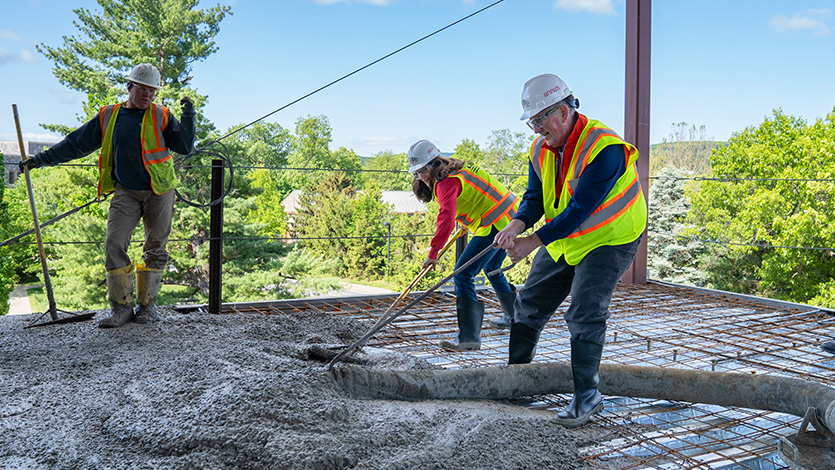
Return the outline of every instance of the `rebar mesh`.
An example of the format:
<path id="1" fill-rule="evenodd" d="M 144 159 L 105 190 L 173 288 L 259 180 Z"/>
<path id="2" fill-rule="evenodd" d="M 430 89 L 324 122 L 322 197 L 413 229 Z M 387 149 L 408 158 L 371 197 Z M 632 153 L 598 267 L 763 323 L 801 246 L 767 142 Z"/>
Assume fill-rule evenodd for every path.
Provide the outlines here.
<path id="1" fill-rule="evenodd" d="M 824 311 L 806 306 L 728 295 L 695 289 L 652 283 L 645 285 L 620 284 L 612 299 L 603 363 L 787 376 L 835 386 L 835 358 L 819 349 L 820 343 L 835 337 L 835 317 Z M 777 439 L 795 433 L 803 419 L 780 413 L 710 405 L 624 397 L 604 397 L 605 408 L 591 423 L 603 436 L 597 444 L 581 449 L 582 458 L 594 467 L 604 469 L 724 469 L 780 470 L 789 468 L 777 455 Z M 449 369 L 506 364 L 509 332 L 491 328 L 486 319 L 502 316 L 500 306 L 492 290 L 481 289 L 478 296 L 485 301 L 485 319 L 480 351 L 452 352 L 437 347 L 438 339 L 453 338 L 457 331 L 455 296 L 447 291 L 435 292 L 402 314 L 373 338 L 368 345 L 396 349 Z M 256 312 L 264 314 L 315 310 L 348 316 L 372 325 L 390 306 L 397 294 L 364 297 L 304 300 L 226 306 L 226 312 Z M 569 333 L 561 318 L 570 298 L 558 310 L 541 335 L 535 362 L 569 361 Z M 570 395 L 535 396 L 520 405 L 552 410 L 568 405 Z M 403 304 L 418 296 L 414 292 Z"/>

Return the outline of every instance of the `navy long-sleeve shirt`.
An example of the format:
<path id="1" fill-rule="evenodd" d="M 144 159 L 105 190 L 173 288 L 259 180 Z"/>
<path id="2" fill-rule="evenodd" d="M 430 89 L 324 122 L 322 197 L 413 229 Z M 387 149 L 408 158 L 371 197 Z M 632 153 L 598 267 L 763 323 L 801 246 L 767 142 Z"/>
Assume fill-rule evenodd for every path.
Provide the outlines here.
<path id="1" fill-rule="evenodd" d="M 114 181 L 127 188 L 137 190 L 152 190 L 149 174 L 143 165 L 141 135 L 142 121 L 145 111 L 137 108 L 127 108 L 120 106 L 114 127 L 113 142 L 113 167 L 112 176 Z M 69 134 L 61 141 L 33 157 L 39 166 L 52 166 L 86 156 L 100 148 L 102 144 L 102 130 L 98 114 L 90 120 Z M 182 114 L 182 124 L 170 113 L 167 127 L 162 131 L 165 144 L 171 151 L 185 155 L 193 150 L 195 134 L 194 120 L 195 111 Z"/>
<path id="2" fill-rule="evenodd" d="M 535 232 L 545 245 L 566 237 L 576 230 L 580 225 L 605 199 L 614 187 L 617 181 L 626 172 L 626 159 L 623 145 L 609 145 L 603 149 L 585 169 L 580 178 L 577 186 L 566 208 L 553 219 Z M 543 193 L 542 183 L 529 160 L 529 170 L 528 185 L 519 208 L 514 218 L 522 221 L 528 229 L 544 215 Z M 555 177 L 558 178 L 559 165 Z"/>

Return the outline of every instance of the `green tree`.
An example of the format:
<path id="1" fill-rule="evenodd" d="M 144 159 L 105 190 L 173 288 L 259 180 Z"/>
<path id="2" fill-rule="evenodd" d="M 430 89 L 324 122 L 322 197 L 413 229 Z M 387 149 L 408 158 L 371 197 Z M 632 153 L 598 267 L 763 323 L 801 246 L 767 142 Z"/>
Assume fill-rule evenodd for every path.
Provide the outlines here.
<path id="1" fill-rule="evenodd" d="M 321 181 L 328 172 L 314 171 L 319 169 L 340 170 L 345 170 L 345 176 L 353 187 L 357 188 L 363 179 L 358 171 L 351 171 L 361 169 L 361 159 L 351 150 L 344 147 L 332 152 L 329 146 L 332 140 L 330 123 L 326 116 L 309 117 L 297 119 L 292 151 L 289 157 L 289 167 L 298 169 L 291 171 L 288 175 L 293 189 L 301 189 L 313 181 Z"/>
<path id="2" fill-rule="evenodd" d="M 299 211 L 294 220 L 295 229 L 301 238 L 309 238 L 303 241 L 303 246 L 307 247 L 316 255 L 343 260 L 346 254 L 349 243 L 346 237 L 350 231 L 352 204 L 352 200 L 356 192 L 349 179 L 342 172 L 334 172 L 317 183 L 313 181 L 303 189 L 299 202 Z"/>
<path id="3" fill-rule="evenodd" d="M 412 176 L 407 172 L 408 166 L 407 159 L 405 153 L 395 154 L 388 150 L 377 153 L 371 158 L 367 159 L 364 169 L 372 171 L 364 173 L 364 188 L 371 182 L 375 182 L 381 190 L 388 191 L 411 191 Z"/>
<path id="4" fill-rule="evenodd" d="M 650 149 L 650 175 L 655 176 L 667 166 L 681 169 L 689 176 L 701 176 L 707 174 L 710 168 L 710 156 L 713 149 L 722 146 L 721 142 L 714 141 L 706 135 L 707 131 L 704 125 L 697 127 L 684 122 L 674 123 L 671 133 L 658 144 L 652 145 Z"/>
<path id="5" fill-rule="evenodd" d="M 649 194 L 648 241 L 648 266 L 649 276 L 656 279 L 685 284 L 703 285 L 704 279 L 703 272 L 697 264 L 698 257 L 704 252 L 704 244 L 690 237 L 679 237 L 686 225 L 685 221 L 690 205 L 685 195 L 685 187 L 687 180 L 682 178 L 685 174 L 684 170 L 671 167 L 666 167 L 652 184 Z"/>
<path id="6" fill-rule="evenodd" d="M 714 151 L 711 160 L 712 176 L 729 181 L 704 181 L 691 197 L 692 207 L 688 222 L 699 229 L 692 232 L 700 237 L 725 243 L 714 265 L 733 267 L 728 271 L 754 274 L 749 281 L 755 283 L 757 293 L 774 298 L 806 303 L 814 299 L 826 299 L 835 275 L 835 210 L 831 202 L 835 197 L 835 187 L 830 180 L 835 176 L 835 111 L 811 125 L 800 119 L 777 110 L 758 127 L 750 127 L 732 136 L 727 145 Z M 740 282 L 736 276 L 719 277 L 716 270 L 708 280 L 719 289 Z"/>
<path id="7" fill-rule="evenodd" d="M 9 294 L 14 288 L 17 278 L 14 271 L 14 267 L 12 258 L 9 254 L 10 248 L 4 247 L 0 249 L 0 315 L 4 315 L 8 313 L 9 309 Z M 11 233 L 8 229 L 11 225 L 11 219 L 8 209 L 9 204 L 5 198 L 5 191 L 6 187 L 5 183 L 0 183 L 0 240 L 5 240 L 15 235 Z M 4 155 L 0 152 L 0 161 Z"/>
<path id="8" fill-rule="evenodd" d="M 88 94 L 79 121 L 86 121 L 95 114 L 100 106 L 117 102 L 124 93 L 124 78 L 134 65 L 145 62 L 155 65 L 160 71 L 164 87 L 157 93 L 156 102 L 170 106 L 184 96 L 191 96 L 198 111 L 198 128 L 208 132 L 210 125 L 201 116 L 199 109 L 206 99 L 187 87 L 193 63 L 204 60 L 217 50 L 214 38 L 224 17 L 232 12 L 230 7 L 221 5 L 205 10 L 196 9 L 198 0 L 97 0 L 102 11 L 95 12 L 81 8 L 73 10 L 78 17 L 76 24 L 84 36 L 63 36 L 63 46 L 57 47 L 41 44 L 36 49 L 54 63 L 53 72 L 60 82 L 67 87 Z M 66 134 L 71 129 L 65 126 L 41 124 L 47 129 Z"/>
<path id="9" fill-rule="evenodd" d="M 381 201 L 381 190 L 374 182 L 370 182 L 366 187 L 363 193 L 358 195 L 352 202 L 351 219 L 350 227 L 348 233 L 348 244 L 344 262 L 348 276 L 357 279 L 372 279 L 379 278 L 385 273 L 387 229 L 383 226 L 383 222 L 390 219 L 390 206 Z"/>

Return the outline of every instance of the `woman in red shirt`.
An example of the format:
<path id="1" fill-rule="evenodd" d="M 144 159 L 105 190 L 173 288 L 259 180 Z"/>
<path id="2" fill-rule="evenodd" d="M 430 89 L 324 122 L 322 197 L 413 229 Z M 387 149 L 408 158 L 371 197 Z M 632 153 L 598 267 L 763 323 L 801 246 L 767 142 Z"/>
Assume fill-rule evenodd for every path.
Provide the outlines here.
<path id="1" fill-rule="evenodd" d="M 424 268 L 437 265 L 438 253 L 448 239 L 457 221 L 475 233 L 456 263 L 456 269 L 491 245 L 497 233 L 506 226 L 515 214 L 519 204 L 517 198 L 498 180 L 476 165 L 468 164 L 458 159 L 442 157 L 440 152 L 430 141 L 422 140 L 412 145 L 408 153 L 409 171 L 414 174 L 413 191 L 419 200 L 428 202 L 436 198 L 440 206 L 436 232 L 430 244 L 430 252 L 423 264 Z M 485 274 L 500 269 L 507 252 L 497 249 L 479 259 L 454 277 L 457 297 L 457 315 L 459 332 L 455 340 L 442 340 L 439 345 L 446 349 L 458 351 L 480 349 L 480 336 L 484 311 L 484 302 L 478 299 L 473 281 L 476 274 L 483 270 Z M 504 314 L 502 319 L 490 323 L 501 328 L 509 328 L 513 318 L 513 304 L 516 294 L 516 288 L 508 282 L 502 272 L 487 277 L 495 290 Z"/>

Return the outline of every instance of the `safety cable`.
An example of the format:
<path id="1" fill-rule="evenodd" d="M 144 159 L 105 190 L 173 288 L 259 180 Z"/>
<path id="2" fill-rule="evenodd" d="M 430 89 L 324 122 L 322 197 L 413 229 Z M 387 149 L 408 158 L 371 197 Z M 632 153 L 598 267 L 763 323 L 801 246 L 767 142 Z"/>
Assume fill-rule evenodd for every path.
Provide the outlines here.
<path id="1" fill-rule="evenodd" d="M 671 180 L 676 181 L 681 180 L 704 181 L 730 182 L 735 181 L 762 181 L 803 182 L 835 182 L 835 178 L 765 178 L 743 177 L 708 177 L 704 176 L 690 177 L 664 176 L 654 176 L 648 178 L 662 181 Z"/>
<path id="2" fill-rule="evenodd" d="M 357 239 L 375 239 L 398 238 L 419 238 L 434 237 L 435 234 L 409 234 L 407 235 L 393 235 L 389 236 L 385 235 L 351 236 L 313 237 L 229 237 L 225 236 L 221 237 L 209 237 L 170 239 L 167 242 L 191 242 L 198 241 L 202 242 L 213 241 L 252 241 L 267 240 L 278 241 L 287 240 L 294 241 L 317 240 L 334 240 Z M 103 244 L 104 240 L 99 241 L 53 242 L 44 241 L 43 245 L 57 245 L 55 246 L 70 245 Z M 26 245 L 37 244 L 36 242 L 17 242 L 8 244 Z M 129 242 L 133 244 L 144 243 L 142 239 Z"/>
<path id="3" fill-rule="evenodd" d="M 231 131 L 224 135 L 187 155 L 180 158 L 175 163 L 183 164 L 188 160 L 201 153 L 210 153 L 207 148 L 271 116 L 347 78 L 429 38 L 490 8 L 504 1 L 505 0 L 498 0 L 493 3 L 451 23 L 371 62 L 302 96 L 251 122 Z M 194 207 L 204 207 L 213 206 L 219 203 L 227 195 L 232 184 L 231 163 L 224 147 L 223 155 L 219 155 L 227 161 L 230 165 L 230 182 L 226 192 L 217 199 L 206 204 L 198 204 L 187 200 L 178 192 L 176 193 L 179 199 Z"/>
<path id="4" fill-rule="evenodd" d="M 704 243 L 716 244 L 726 246 L 745 246 L 761 248 L 784 249 L 808 250 L 827 251 L 835 251 L 835 248 L 821 247 L 790 246 L 747 243 L 731 242 L 716 240 L 705 239 L 681 235 L 670 232 L 661 231 L 653 229 L 647 229 L 648 232 L 657 234 L 673 238 L 687 239 Z"/>

